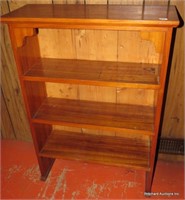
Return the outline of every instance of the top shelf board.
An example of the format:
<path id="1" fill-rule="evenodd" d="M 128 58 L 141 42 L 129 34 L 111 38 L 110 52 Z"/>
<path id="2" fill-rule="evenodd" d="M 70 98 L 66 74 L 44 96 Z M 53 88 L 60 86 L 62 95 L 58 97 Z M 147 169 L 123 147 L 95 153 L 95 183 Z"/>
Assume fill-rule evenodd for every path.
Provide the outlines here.
<path id="1" fill-rule="evenodd" d="M 85 27 L 88 28 L 92 28 L 101 26 L 103 28 L 108 27 L 117 28 L 127 26 L 137 26 L 170 27 L 174 27 L 178 26 L 179 22 L 175 6 L 160 6 L 124 5 L 65 5 L 43 4 L 28 4 L 14 11 L 2 16 L 1 21 L 10 24 L 18 25 L 22 24 L 23 26 L 27 24 L 26 28 L 27 27 L 51 27 L 55 25 L 60 26 L 63 28 L 81 28 Z"/>

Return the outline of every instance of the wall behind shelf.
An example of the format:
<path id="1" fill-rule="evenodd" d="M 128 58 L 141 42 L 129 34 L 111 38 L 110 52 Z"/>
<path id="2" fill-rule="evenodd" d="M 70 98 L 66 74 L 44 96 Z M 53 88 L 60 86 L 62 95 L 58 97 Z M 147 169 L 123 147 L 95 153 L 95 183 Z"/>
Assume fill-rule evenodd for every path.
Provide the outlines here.
<path id="1" fill-rule="evenodd" d="M 20 91 L 20 88 L 16 71 L 15 63 L 12 52 L 7 27 L 3 25 L 2 28 L 1 46 L 2 70 L 2 82 L 1 86 L 2 94 L 1 100 L 2 114 L 2 133 L 1 137 L 3 138 L 23 140 L 31 140 L 31 136 L 30 131 L 26 117 L 25 111 L 22 98 Z M 166 104 L 164 112 L 164 118 L 162 126 L 162 137 L 184 138 L 184 79 L 183 81 L 184 75 L 183 67 L 184 65 L 184 27 L 182 28 L 178 28 L 177 30 L 172 61 L 171 70 L 169 79 L 168 90 L 166 100 Z M 4 14 L 8 12 L 16 9 L 26 4 L 31 3 L 46 3 L 50 4 L 55 3 L 84 3 L 84 0 L 33 0 L 35 1 L 25 0 L 20 1 L 18 0 L 14 0 L 8 1 L 1 1 L 1 13 Z M 171 0 L 171 4 L 176 5 L 181 16 L 184 20 L 184 7 L 185 5 L 184 1 L 178 0 Z M 142 4 L 143 0 L 109 0 L 109 3 L 134 4 Z M 106 4 L 108 0 L 86 0 L 86 3 L 101 3 Z M 145 0 L 146 4 L 154 4 L 155 0 Z M 166 4 L 167 0 L 161 0 L 159 4 Z"/>

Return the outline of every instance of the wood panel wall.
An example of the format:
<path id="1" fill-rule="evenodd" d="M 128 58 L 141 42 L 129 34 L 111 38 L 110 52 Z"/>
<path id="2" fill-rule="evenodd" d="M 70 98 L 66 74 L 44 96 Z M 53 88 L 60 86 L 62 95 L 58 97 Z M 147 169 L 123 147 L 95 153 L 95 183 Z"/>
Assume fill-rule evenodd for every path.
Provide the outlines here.
<path id="1" fill-rule="evenodd" d="M 15 63 L 12 52 L 7 28 L 4 24 L 1 28 L 2 32 L 1 43 L 2 74 L 1 87 L 2 92 L 1 95 L 2 125 L 1 123 L 2 138 L 26 140 L 31 140 L 30 130 L 28 124 L 26 116 L 17 76 Z M 164 118 L 162 126 L 162 137 L 184 138 L 184 73 L 184 33 L 183 35 L 184 28 L 182 27 L 177 29 L 176 38 L 174 44 L 174 50 L 171 65 L 171 72 L 170 72 L 168 88 L 164 113 Z M 134 94 L 138 95 L 147 97 L 152 96 L 152 91 L 147 91 L 151 94 L 144 94 L 143 91 L 137 91 L 138 94 L 134 90 L 130 91 L 110 88 L 100 88 L 93 86 L 60 85 L 60 87 L 55 84 L 48 84 L 47 89 L 50 96 L 57 95 L 73 98 L 79 97 L 79 90 L 81 99 L 89 99 L 89 95 L 92 101 L 98 99 L 110 102 L 119 101 L 130 101 L 129 96 Z M 72 35 L 70 30 L 66 30 L 62 33 L 65 44 L 69 47 L 67 54 L 64 50 L 63 54 L 69 57 L 69 48 L 70 50 L 70 57 L 83 58 L 85 55 L 91 58 L 100 56 L 110 60 L 115 60 L 116 55 L 101 51 L 103 54 L 99 55 L 92 51 L 88 56 L 78 45 L 84 45 L 88 46 L 88 44 L 83 42 L 82 38 L 86 36 L 85 41 L 93 42 L 87 39 L 93 34 L 95 46 L 97 45 L 97 41 L 101 41 L 101 45 L 104 46 L 108 43 L 104 42 L 109 39 L 109 44 L 116 47 L 113 38 L 116 37 L 114 32 L 106 32 L 100 33 L 98 30 L 94 35 L 93 31 L 88 32 L 80 31 L 74 31 Z M 117 4 L 142 4 L 143 0 L 64 0 L 32 0 L 34 1 L 26 0 L 9 0 L 1 2 L 1 10 L 2 14 L 9 12 L 22 6 L 29 3 L 47 3 L 51 4 L 74 3 L 84 3 L 88 4 L 95 3 L 107 4 L 107 2 Z M 184 1 L 176 0 L 171 0 L 171 3 L 176 5 L 183 20 L 184 18 L 184 8 L 185 4 Z M 68 41 L 71 40 L 71 35 L 76 36 L 76 44 L 78 47 L 78 55 L 74 54 L 74 52 Z M 43 56 L 51 55 L 53 53 L 47 51 L 47 45 L 52 43 L 40 42 L 42 46 L 41 49 L 45 49 L 42 52 Z M 152 0 L 145 0 L 146 4 L 167 4 L 167 0 L 160 1 Z M 60 31 L 55 32 L 51 31 L 47 31 L 47 35 L 53 36 L 53 34 L 60 34 Z M 145 103 L 151 104 L 152 102 L 149 97 Z M 102 91 L 104 91 L 107 90 L 104 94 L 110 94 L 108 95 L 102 95 Z M 137 34 L 132 37 L 133 39 L 138 36 Z M 44 37 L 44 32 L 39 33 Z M 124 94 L 128 94 L 126 100 Z M 145 33 L 142 37 L 147 37 Z M 57 54 L 61 54 L 60 50 Z M 57 55 L 56 50 L 54 55 Z M 80 40 L 83 43 L 79 43 Z M 53 95 L 52 91 L 55 91 Z M 80 131 L 78 128 L 76 131 Z"/>

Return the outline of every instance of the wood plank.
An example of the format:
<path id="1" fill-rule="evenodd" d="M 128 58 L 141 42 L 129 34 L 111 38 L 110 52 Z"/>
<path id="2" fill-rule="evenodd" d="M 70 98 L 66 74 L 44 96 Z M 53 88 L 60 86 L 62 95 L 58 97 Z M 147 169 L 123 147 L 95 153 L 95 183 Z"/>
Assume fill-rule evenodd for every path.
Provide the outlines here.
<path id="1" fill-rule="evenodd" d="M 41 50 L 41 57 L 46 58 L 56 58 L 75 59 L 76 57 L 76 49 L 75 44 L 73 41 L 73 30 L 69 30 L 69 29 L 64 30 L 58 29 L 59 30 L 53 29 L 39 29 L 39 34 L 38 34 L 40 50 Z M 52 41 L 51 39 L 52 37 Z"/>
<path id="2" fill-rule="evenodd" d="M 42 59 L 41 62 L 36 63 L 23 77 L 24 80 L 37 81 L 61 82 L 65 83 L 78 84 L 86 84 L 103 86 L 122 87 L 148 88 L 155 89 L 159 88 L 157 70 L 158 72 L 159 65 L 152 64 L 132 63 L 113 62 L 97 61 L 76 60 L 54 59 Z"/>
<path id="3" fill-rule="evenodd" d="M 116 101 L 116 89 L 112 87 L 107 87 L 95 86 L 83 85 L 79 85 L 79 100 L 95 101 L 100 102 L 106 102 L 115 103 Z"/>
<path id="4" fill-rule="evenodd" d="M 117 33 L 116 31 L 94 30 L 86 30 L 82 29 L 84 30 L 72 30 L 73 32 L 73 39 L 71 42 L 75 48 L 76 54 L 76 58 L 78 59 L 91 60 L 102 60 L 117 61 Z M 116 102 L 116 88 L 112 87 L 106 87 L 91 85 L 80 85 L 82 84 L 78 85 L 78 99 L 80 100 L 84 100 L 106 102 Z M 107 135 L 115 135 L 115 132 L 100 130 L 93 130 L 85 128 L 82 128 L 82 133 L 90 134 Z M 87 4 L 95 3 L 95 1 L 91 2 L 90 1 L 86 1 L 86 5 Z"/>
<path id="5" fill-rule="evenodd" d="M 21 30 L 17 29 L 15 32 L 15 34 L 20 35 L 18 34 L 23 34 L 23 36 L 21 37 L 17 37 L 17 45 L 19 48 L 17 48 L 17 52 L 19 57 L 20 63 L 20 74 L 24 74 L 27 71 L 39 60 L 40 56 L 40 51 L 38 43 L 38 38 L 36 32 L 36 30 L 28 29 L 29 30 L 24 29 L 24 32 L 22 28 Z M 33 36 L 27 36 L 25 33 L 29 33 L 30 31 L 31 35 L 33 34 Z M 26 45 L 24 44 L 25 42 L 26 44 Z M 22 46 L 20 47 L 19 45 L 20 45 Z"/>
<path id="6" fill-rule="evenodd" d="M 7 26 L 3 25 L 1 27 L 1 60 L 2 58 L 1 67 L 1 72 L 3 75 L 1 78 L 1 83 L 2 95 L 4 99 L 4 103 L 6 104 L 7 113 L 8 112 L 6 116 L 6 112 L 2 112 L 3 123 L 2 126 L 2 130 L 4 134 L 4 138 L 10 139 L 15 138 L 20 140 L 29 141 L 31 140 L 30 128 L 29 127 L 23 102 L 22 96 L 20 91 L 20 87 L 17 74 L 16 67 L 11 44 L 8 31 Z M 3 1 L 1 5 L 1 9 L 2 13 L 5 13 L 9 11 L 7 2 Z M 7 120 L 6 124 L 11 124 L 10 126 L 6 127 L 4 126 L 6 126 L 4 120 Z M 14 130 L 15 136 L 11 130 L 11 126 L 13 127 L 13 132 Z M 6 117 L 9 117 L 9 121 L 8 123 L 8 118 Z"/>
<path id="7" fill-rule="evenodd" d="M 52 0 L 30 0 L 32 1 L 28 0 L 7 0 L 10 10 L 11 11 L 13 11 L 25 5 L 30 4 L 51 4 L 52 2 Z"/>
<path id="8" fill-rule="evenodd" d="M 78 91 L 78 87 L 79 87 L 78 85 L 70 84 L 62 84 L 61 82 L 61 84 L 49 82 L 47 82 L 46 85 L 47 97 L 63 98 L 68 99 L 78 99 L 79 96 Z"/>
<path id="9" fill-rule="evenodd" d="M 16 135 L 14 131 L 14 128 L 12 124 L 9 112 L 7 107 L 6 104 L 3 93 L 2 92 L 1 90 L 1 114 L 2 112 L 1 120 L 1 124 L 0 122 L 1 128 L 1 138 L 4 139 L 16 139 Z"/>
<path id="10" fill-rule="evenodd" d="M 157 93 L 157 91 L 156 90 L 144 89 L 126 88 L 117 88 L 117 102 L 119 103 L 130 104 L 137 105 L 156 106 L 155 103 L 155 93 Z"/>
<path id="11" fill-rule="evenodd" d="M 84 4 L 85 0 L 53 0 L 53 4 Z"/>
<path id="12" fill-rule="evenodd" d="M 35 148 L 37 153 L 39 153 L 43 147 L 46 142 L 48 137 L 51 133 L 52 129 L 52 126 L 51 125 L 43 124 L 33 124 L 33 126 L 31 126 L 35 129 L 34 130 L 33 129 L 34 133 L 33 137 L 36 143 Z"/>
<path id="13" fill-rule="evenodd" d="M 114 4 L 129 5 L 142 5 L 143 4 L 143 0 L 108 0 L 109 4 Z"/>
<path id="14" fill-rule="evenodd" d="M 79 100 L 95 101 L 98 102 L 106 102 L 115 103 L 116 101 L 116 88 L 112 87 L 93 86 L 91 86 L 93 85 L 79 85 Z M 110 135 L 115 136 L 115 132 L 111 131 L 106 131 L 98 129 L 97 130 L 93 130 L 85 128 L 82 128 L 82 132 L 85 133 L 89 134 L 104 135 Z"/>
<path id="15" fill-rule="evenodd" d="M 32 116 L 38 109 L 42 103 L 43 101 L 46 97 L 46 92 L 45 83 L 41 82 L 25 82 L 24 87 L 23 85 L 23 90 L 25 93 L 25 102 L 27 107 L 27 113 L 28 117 Z"/>
<path id="16" fill-rule="evenodd" d="M 107 4 L 107 0 L 85 0 L 86 4 Z"/>
<path id="17" fill-rule="evenodd" d="M 94 136 L 86 134 L 81 134 L 72 132 L 60 131 L 53 131 L 49 137 L 46 143 L 43 148 L 38 155 L 49 157 L 69 159 L 78 160 L 82 160 L 88 162 L 94 162 L 108 165 L 121 166 L 133 167 L 133 168 L 149 170 L 148 157 L 150 149 L 149 144 L 150 144 L 149 140 L 139 140 L 116 137 L 113 138 L 108 136 Z"/>
<path id="18" fill-rule="evenodd" d="M 42 104 L 38 110 L 32 118 L 32 122 L 36 123 L 40 123 L 60 125 L 77 127 L 81 127 L 93 129 L 99 129 L 111 131 L 121 131 L 131 133 L 146 134 L 153 135 L 154 111 L 154 107 L 144 106 L 139 106 L 119 104 L 99 102 L 88 101 L 78 100 L 62 99 L 54 98 L 47 98 Z"/>
<path id="19" fill-rule="evenodd" d="M 177 29 L 176 42 L 175 40 L 174 58 L 172 64 L 172 68 L 171 66 L 172 71 L 170 79 L 170 84 L 168 88 L 169 91 L 166 105 L 165 118 L 163 122 L 162 136 L 171 137 L 183 138 L 184 136 L 183 128 L 184 124 L 184 118 L 183 109 L 181 109 L 183 106 L 183 97 L 184 93 L 183 84 L 183 58 L 184 54 L 182 53 L 183 51 L 183 33 L 184 27 Z M 182 1 L 175 0 L 171 0 L 171 4 L 172 4 L 176 5 L 178 10 L 179 10 L 181 17 L 184 18 L 184 11 L 183 13 L 184 6 L 184 2 Z M 13 10 L 19 7 L 23 5 L 19 5 L 24 1 L 9 1 L 10 9 Z M 117 0 L 117 2 L 124 4 L 133 3 L 137 1 L 137 0 L 131 2 L 130 0 Z M 24 109 L 23 104 L 21 104 L 21 110 L 20 112 L 16 111 L 16 115 L 20 113 L 25 112 Z M 152 1 L 153 6 L 157 2 L 153 0 L 149 2 L 148 0 L 146 1 L 148 2 L 144 1 L 149 5 Z M 12 54 L 7 51 L 7 54 L 9 58 L 9 60 L 12 60 Z M 5 35 L 8 35 L 7 31 L 6 31 L 2 33 L 3 38 L 4 37 L 8 37 Z M 2 10 L 2 14 L 6 14 L 3 10 L 7 9 L 6 13 L 7 12 L 9 11 L 7 6 L 3 6 L 7 8 Z M 15 119 L 15 112 L 13 115 L 13 112 L 9 110 L 10 112 L 10 116 L 14 116 Z M 29 126 L 25 123 L 18 123 L 22 126 Z M 112 1 L 112 3 L 116 3 L 116 0 L 110 0 L 109 0 L 109 4 Z M 3 1 L 2 0 L 1 5 L 2 6 L 8 2 Z M 25 133 L 27 138 L 29 138 L 30 137 L 28 133 Z M 49 55 L 53 52 L 48 50 L 48 56 Z M 11 92 L 7 92 L 7 96 L 9 97 Z M 5 62 L 6 64 L 6 60 L 2 57 L 3 61 L 3 63 Z M 8 86 L 6 82 L 2 87 Z M 18 131 L 17 134 L 19 134 L 24 131 Z M 178 67 L 176 67 L 176 65 L 177 61 L 178 63 Z M 24 141 L 26 139 L 22 137 L 21 137 Z M 6 44 L 7 47 L 11 45 L 7 44 Z M 50 34 L 48 34 L 49 39 L 50 38 Z M 5 42 L 8 42 L 7 38 Z M 20 117 L 23 119 L 26 117 Z M 12 66 L 11 64 L 11 70 L 12 68 L 13 64 Z M 48 47 L 44 48 L 48 49 Z M 161 0 L 159 3 L 162 2 Z M 17 4 L 17 6 L 14 5 Z M 3 39 L 1 40 L 4 41 Z M 176 102 L 178 103 L 173 103 Z"/>
<path id="20" fill-rule="evenodd" d="M 38 155 L 38 149 L 42 142 L 40 141 L 44 139 L 44 136 L 40 137 L 40 140 L 37 141 L 37 136 L 35 133 L 35 129 L 33 129 L 33 126 L 31 126 L 32 136 L 33 141 L 35 148 L 38 161 L 41 174 L 41 180 L 45 180 L 53 164 L 54 160 L 53 158 L 40 158 Z M 25 56 L 32 57 L 28 59 L 30 61 L 29 62 L 39 54 L 38 49 L 37 40 L 36 38 L 32 40 L 31 44 L 27 45 L 25 48 L 25 52 L 20 53 L 23 57 Z M 22 6 L 22 4 L 33 3 L 51 3 L 51 0 L 45 0 L 47 1 L 39 0 L 34 0 L 30 2 L 30 0 L 25 0 L 21 1 L 11 1 L 7 2 L 9 3 L 10 10 L 16 9 L 18 7 Z M 34 102 L 35 98 L 35 96 L 33 99 L 33 95 L 31 98 L 28 97 L 28 102 L 26 102 L 26 97 L 24 88 L 24 84 L 21 84 L 23 89 L 22 92 L 24 96 L 25 102 L 27 109 L 27 117 L 29 117 L 29 106 L 32 110 L 34 108 L 32 107 L 37 107 L 39 103 L 39 101 L 37 101 L 32 104 L 30 104 L 30 99 L 33 100 Z M 19 57 L 18 53 L 14 43 L 11 44 L 14 44 L 14 55 L 17 62 L 17 67 L 21 67 L 19 66 L 18 65 L 19 61 L 18 57 Z M 30 90 L 34 89 L 35 91 L 39 90 L 41 88 L 38 86 L 36 90 L 34 87 L 30 86 L 34 84 L 35 83 L 30 83 L 32 84 L 28 84 L 27 87 L 29 85 L 29 91 L 27 91 L 30 95 Z M 16 32 L 25 35 L 23 36 L 27 35 L 23 33 L 24 32 L 24 28 L 23 31 L 20 30 L 14 31 L 14 35 L 12 38 L 14 37 Z M 25 124 L 24 121 L 27 118 L 25 117 L 23 118 L 22 118 L 20 123 L 18 124 Z M 38 95 L 37 93 L 36 96 L 36 100 L 39 100 Z M 21 130 L 18 130 L 16 134 L 19 133 L 21 133 Z M 13 29 L 12 32 L 10 33 L 11 37 L 13 33 Z M 46 127 L 45 129 L 45 134 L 47 134 Z M 13 41 L 15 41 L 16 38 L 15 37 Z M 29 48 L 29 54 L 27 51 Z M 38 85 L 44 85 L 42 83 Z M 14 76 L 15 76 L 15 74 L 11 74 Z M 26 32 L 25 33 L 28 31 L 25 29 Z M 13 117 L 15 118 L 15 114 Z M 23 141 L 24 139 L 23 137 L 23 139 L 21 138 Z M 32 46 L 33 44 L 34 46 L 34 47 Z M 16 112 L 19 113 L 19 111 Z"/>
<path id="21" fill-rule="evenodd" d="M 114 61 L 118 60 L 117 59 L 117 31 L 94 30 L 74 30 L 74 38 L 75 44 L 73 45 L 76 49 L 76 58 L 79 59 L 101 60 Z"/>
<path id="22" fill-rule="evenodd" d="M 184 109 L 184 93 L 185 91 L 184 86 L 185 88 L 184 81 L 184 47 L 185 49 L 184 40 L 184 34 L 185 28 L 184 26 L 179 28 L 176 31 L 176 35 L 174 43 L 173 56 L 171 56 L 171 64 L 169 80 L 168 84 L 168 88 L 165 107 L 164 114 L 163 123 L 161 132 L 162 132 L 161 136 L 163 137 L 172 138 L 184 138 L 185 134 L 184 136 L 185 131 L 184 126 L 185 122 L 184 115 L 185 110 Z M 181 17 L 185 22 L 185 12 L 184 14 L 185 7 L 185 3 L 184 1 L 172 0 L 171 3 L 176 5 Z"/>
<path id="23" fill-rule="evenodd" d="M 165 32 L 161 31 L 118 31 L 118 61 L 131 62 L 153 63 L 158 64 L 162 62 L 162 55 L 164 44 L 165 36 Z"/>
<path id="24" fill-rule="evenodd" d="M 37 23 L 41 25 L 49 23 L 51 28 L 51 23 L 55 23 L 62 26 L 66 25 L 66 27 L 71 23 L 75 23 L 74 28 L 79 26 L 80 27 L 94 27 L 102 25 L 107 26 L 111 27 L 109 26 L 116 26 L 117 28 L 122 25 L 142 26 L 144 25 L 149 26 L 156 26 L 160 27 L 173 26 L 178 26 L 178 19 L 175 8 L 174 6 L 170 6 L 168 12 L 168 17 L 167 13 L 163 6 L 145 6 L 145 12 L 143 13 L 143 6 L 135 6 L 113 5 L 109 5 L 108 10 L 106 5 L 59 5 L 55 4 L 51 6 L 52 5 L 38 5 L 30 4 L 8 14 L 3 16 L 1 19 L 2 22 L 10 23 L 15 22 L 28 23 L 33 22 L 35 27 Z M 167 16 L 169 20 L 160 20 L 166 18 Z"/>
<path id="25" fill-rule="evenodd" d="M 1 138 L 4 139 L 15 139 L 16 137 L 13 126 L 11 120 L 10 114 L 7 107 L 4 95 L 2 89 L 3 91 L 3 85 L 1 85 L 1 114 L 2 112 L 1 121 Z M 6 1 L 2 1 L 4 2 L 1 2 L 1 14 L 5 14 L 9 12 L 9 10 L 8 5 Z M 2 25 L 1 28 L 1 35 L 3 32 L 3 26 L 5 27 L 6 25 Z M 1 46 L 3 46 L 3 41 L 1 41 Z M 4 60 L 0 61 L 3 63 L 4 63 Z M 5 33 L 7 30 L 6 28 Z M 1 48 L 2 50 L 2 47 Z"/>

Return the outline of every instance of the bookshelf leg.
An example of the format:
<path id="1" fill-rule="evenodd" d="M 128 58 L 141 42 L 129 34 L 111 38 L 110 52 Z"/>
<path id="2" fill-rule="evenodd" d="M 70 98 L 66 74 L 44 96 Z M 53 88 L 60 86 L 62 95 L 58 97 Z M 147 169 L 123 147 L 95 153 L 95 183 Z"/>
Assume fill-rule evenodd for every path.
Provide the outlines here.
<path id="1" fill-rule="evenodd" d="M 151 189 L 153 180 L 153 171 L 148 171 L 150 172 L 146 172 L 145 179 L 145 193 L 151 193 Z"/>
<path id="2" fill-rule="evenodd" d="M 39 165 L 41 174 L 41 178 L 39 178 L 43 181 L 45 181 L 47 178 L 49 174 L 53 164 L 55 160 L 56 159 L 50 158 L 39 157 Z"/>

